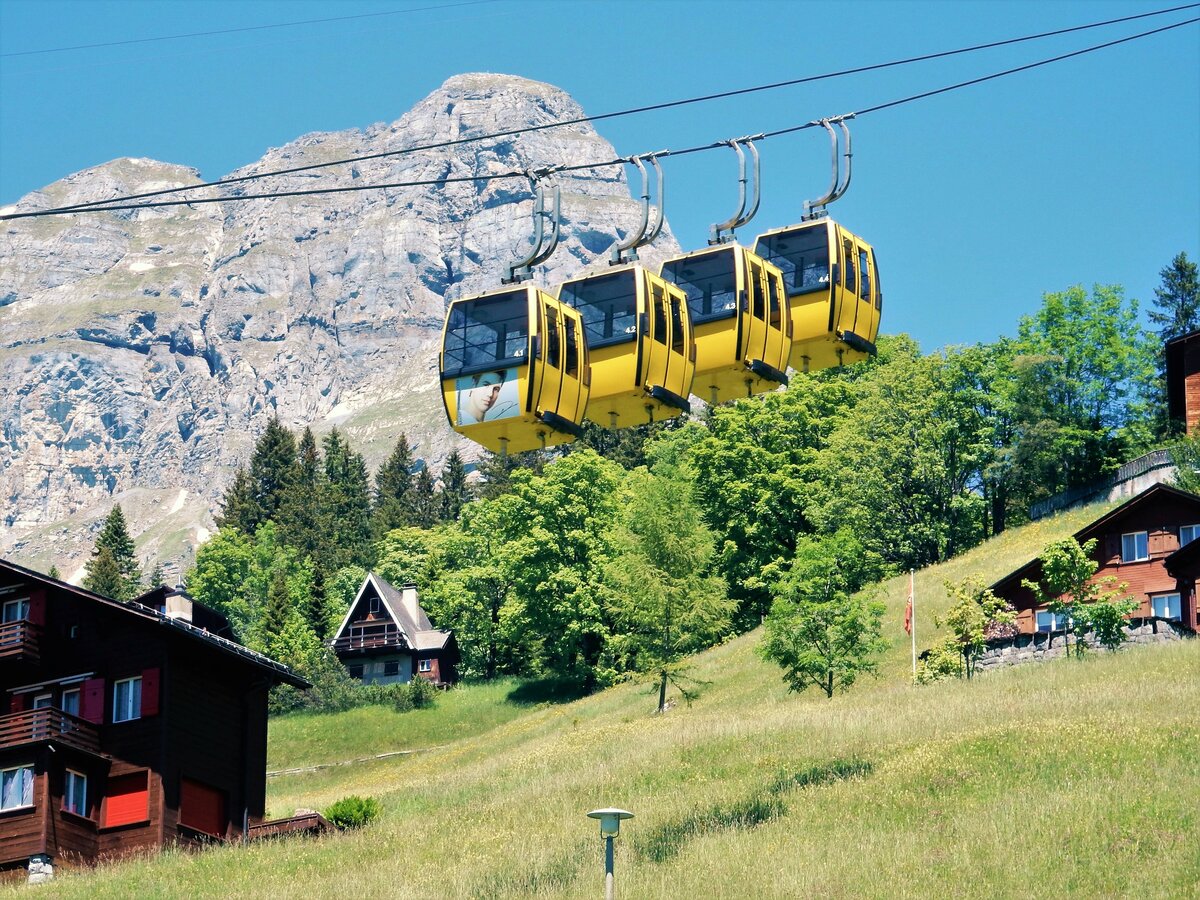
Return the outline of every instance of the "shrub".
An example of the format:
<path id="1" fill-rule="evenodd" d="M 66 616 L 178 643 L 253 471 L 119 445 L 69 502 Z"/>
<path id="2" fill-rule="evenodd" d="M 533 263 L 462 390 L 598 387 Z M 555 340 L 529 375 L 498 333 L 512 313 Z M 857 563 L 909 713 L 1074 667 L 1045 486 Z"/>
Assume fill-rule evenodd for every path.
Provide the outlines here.
<path id="1" fill-rule="evenodd" d="M 339 800 L 329 806 L 323 816 L 339 829 L 350 829 L 363 827 L 378 817 L 382 810 L 380 802 L 372 797 L 363 797 L 356 795 L 350 795 Z"/>
<path id="2" fill-rule="evenodd" d="M 412 707 L 417 709 L 433 707 L 436 703 L 437 697 L 437 688 L 428 680 L 416 675 L 408 684 L 408 692 Z"/>

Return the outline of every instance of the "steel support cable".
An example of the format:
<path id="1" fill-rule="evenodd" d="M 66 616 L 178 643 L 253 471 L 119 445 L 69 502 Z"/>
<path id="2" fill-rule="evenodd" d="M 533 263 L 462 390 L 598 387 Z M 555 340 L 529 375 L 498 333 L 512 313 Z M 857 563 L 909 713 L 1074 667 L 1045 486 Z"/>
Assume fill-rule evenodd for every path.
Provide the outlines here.
<path id="1" fill-rule="evenodd" d="M 101 206 L 55 208 L 50 210 L 0 215 L 0 221 L 16 219 L 95 212 L 120 211 L 266 199 L 273 199 L 378 190 L 490 181 L 526 177 L 525 170 L 501 173 L 323 188 L 267 192 L 216 197 Z M 835 118 L 854 118 L 924 99 L 1102 50 L 1200 22 L 1200 16 L 1166 26 L 1041 60 L 857 110 Z M 688 155 L 729 146 L 729 138 L 677 150 L 665 150 L 652 154 L 659 158 Z M 556 172 L 573 172 L 586 171 L 626 164 L 629 157 L 623 156 L 607 161 L 555 167 Z M 795 133 L 820 126 L 819 120 L 749 136 L 756 140 L 763 140 Z"/>
<path id="2" fill-rule="evenodd" d="M 215 180 L 198 184 L 134 194 L 54 208 L 45 213 L 70 211 L 211 188 L 332 167 L 485 141 L 496 138 L 517 136 L 552 129 L 628 116 L 767 91 L 938 59 L 1041 39 L 1200 7 L 1200 2 L 1181 6 L 1029 35 L 827 73 L 616 111 L 469 137 L 329 161 Z"/>

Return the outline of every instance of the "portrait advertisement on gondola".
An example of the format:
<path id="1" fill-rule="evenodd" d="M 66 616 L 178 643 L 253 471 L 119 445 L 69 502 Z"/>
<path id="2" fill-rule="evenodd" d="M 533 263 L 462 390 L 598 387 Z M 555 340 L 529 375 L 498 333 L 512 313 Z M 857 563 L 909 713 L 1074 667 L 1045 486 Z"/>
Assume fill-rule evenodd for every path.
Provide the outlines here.
<path id="1" fill-rule="evenodd" d="M 457 402 L 457 425 L 472 425 L 517 416 L 520 411 L 518 399 L 518 380 L 517 373 L 502 369 L 461 377 L 456 380 Z"/>

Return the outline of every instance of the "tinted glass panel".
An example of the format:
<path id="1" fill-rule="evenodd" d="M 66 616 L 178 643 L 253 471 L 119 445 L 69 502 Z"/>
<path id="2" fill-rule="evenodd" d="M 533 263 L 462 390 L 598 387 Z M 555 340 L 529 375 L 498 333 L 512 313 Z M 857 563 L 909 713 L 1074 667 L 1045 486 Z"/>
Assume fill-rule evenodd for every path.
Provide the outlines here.
<path id="1" fill-rule="evenodd" d="M 546 326 L 546 358 L 549 365 L 555 368 L 561 368 L 561 344 L 557 318 L 554 310 L 547 307 L 544 311 Z"/>
<path id="2" fill-rule="evenodd" d="M 766 300 L 763 285 L 763 273 L 761 267 L 756 265 L 750 265 L 749 272 L 753 314 L 756 318 L 766 321 Z"/>
<path id="3" fill-rule="evenodd" d="M 825 224 L 809 228 L 769 236 L 757 243 L 756 252 L 783 271 L 785 288 L 789 296 L 828 287 L 830 266 L 827 229 Z"/>
<path id="4" fill-rule="evenodd" d="M 870 281 L 870 272 L 868 266 L 867 252 L 861 248 L 859 251 L 859 266 L 861 274 L 860 285 L 860 297 L 865 300 L 869 300 L 871 292 Z"/>
<path id="5" fill-rule="evenodd" d="M 771 274 L 767 274 L 767 282 L 770 311 L 770 321 L 772 325 L 778 326 L 781 320 L 781 300 L 778 285 L 778 278 Z"/>
<path id="6" fill-rule="evenodd" d="M 850 240 L 843 239 L 844 277 L 843 283 L 845 288 L 854 293 L 857 289 L 857 282 L 855 268 L 855 250 Z"/>
<path id="7" fill-rule="evenodd" d="M 685 348 L 685 339 L 684 328 L 682 318 L 682 307 L 678 297 L 671 297 L 670 301 L 672 321 L 672 345 L 674 350 L 682 353 Z"/>
<path id="8" fill-rule="evenodd" d="M 733 248 L 714 251 L 698 256 L 684 258 L 667 263 L 663 268 L 663 276 L 685 291 L 693 323 L 697 323 L 735 316 L 737 309 L 735 263 Z"/>
<path id="9" fill-rule="evenodd" d="M 662 289 L 654 286 L 651 293 L 654 316 L 654 339 L 661 344 L 667 344 L 667 317 L 665 307 L 665 299 Z"/>
<path id="10" fill-rule="evenodd" d="M 882 290 L 876 254 L 872 248 L 871 255 L 872 266 L 875 276 L 876 306 L 877 310 L 882 308 Z"/>
<path id="11" fill-rule="evenodd" d="M 559 294 L 560 299 L 580 312 L 587 346 L 593 348 L 633 340 L 637 337 L 637 306 L 635 272 L 631 270 L 562 285 Z"/>
<path id="12" fill-rule="evenodd" d="M 579 368 L 578 359 L 578 346 L 575 320 L 567 317 L 564 322 L 566 334 L 566 360 L 565 370 L 566 374 L 577 377 Z"/>
<path id="13" fill-rule="evenodd" d="M 451 308 L 444 349 L 444 364 L 447 372 L 493 367 L 499 363 L 524 361 L 528 347 L 528 319 L 527 292 L 523 289 L 509 294 L 456 303 Z"/>

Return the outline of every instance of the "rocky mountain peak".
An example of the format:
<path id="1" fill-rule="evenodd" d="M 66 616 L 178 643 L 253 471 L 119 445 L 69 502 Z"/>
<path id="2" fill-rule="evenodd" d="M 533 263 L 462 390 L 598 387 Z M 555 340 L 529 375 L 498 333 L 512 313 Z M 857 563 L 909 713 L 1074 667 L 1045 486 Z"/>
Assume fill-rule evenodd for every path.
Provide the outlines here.
<path id="1" fill-rule="evenodd" d="M 615 149 L 587 123 L 409 153 L 395 151 L 579 117 L 584 111 L 559 88 L 515 76 L 475 73 L 454 76 L 392 124 L 304 135 L 230 175 L 254 174 L 364 156 L 375 158 L 229 186 L 230 194 L 465 178 L 438 184 L 8 222 L 0 234 L 0 480 L 0 553 L 76 575 L 91 544 L 89 529 L 120 500 L 147 560 L 186 559 L 211 528 L 214 505 L 272 414 L 295 428 L 343 429 L 376 466 L 402 430 L 435 472 L 458 439 L 444 423 L 435 368 L 441 322 L 448 299 L 494 287 L 508 262 L 529 242 L 532 190 L 524 177 L 478 181 L 478 176 L 614 159 Z M 567 277 L 596 259 L 639 218 L 621 166 L 563 175 L 564 242 L 539 275 L 548 282 Z M 147 159 L 119 159 L 71 175 L 18 201 L 18 208 L 42 208 L 198 183 L 196 169 Z M 647 258 L 678 250 L 666 231 Z"/>

